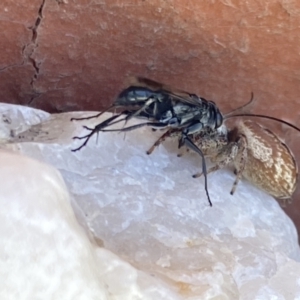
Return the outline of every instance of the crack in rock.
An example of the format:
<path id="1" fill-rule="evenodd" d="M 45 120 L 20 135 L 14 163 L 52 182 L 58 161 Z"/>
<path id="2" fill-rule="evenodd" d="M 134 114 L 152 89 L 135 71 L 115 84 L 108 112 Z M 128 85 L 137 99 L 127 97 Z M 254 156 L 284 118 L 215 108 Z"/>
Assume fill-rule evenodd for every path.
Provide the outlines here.
<path id="1" fill-rule="evenodd" d="M 42 0 L 42 2 L 39 8 L 37 17 L 34 25 L 27 28 L 32 31 L 32 37 L 31 42 L 23 47 L 22 52 L 24 59 L 25 60 L 29 61 L 32 65 L 35 71 L 35 73 L 32 78 L 30 84 L 32 88 L 33 92 L 33 95 L 29 101 L 28 104 L 29 105 L 38 97 L 40 96 L 40 93 L 35 91 L 34 84 L 34 83 L 37 79 L 39 72 L 40 68 L 39 67 L 40 63 L 37 62 L 33 57 L 33 55 L 35 51 L 38 46 L 37 40 L 38 36 L 38 29 L 40 25 L 43 18 L 43 11 L 46 0 Z"/>

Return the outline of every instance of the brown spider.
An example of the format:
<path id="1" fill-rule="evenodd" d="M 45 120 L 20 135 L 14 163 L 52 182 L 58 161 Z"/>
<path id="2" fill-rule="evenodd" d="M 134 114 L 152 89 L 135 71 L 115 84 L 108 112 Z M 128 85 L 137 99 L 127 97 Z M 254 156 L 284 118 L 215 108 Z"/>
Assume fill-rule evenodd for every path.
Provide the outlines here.
<path id="1" fill-rule="evenodd" d="M 209 158 L 215 165 L 207 170 L 207 174 L 222 168 L 228 165 L 234 165 L 235 168 L 236 178 L 230 193 L 234 194 L 238 183 L 243 176 L 254 185 L 269 194 L 278 199 L 286 200 L 291 199 L 292 195 L 296 189 L 298 170 L 297 164 L 291 151 L 286 144 L 281 141 L 272 131 L 253 121 L 248 120 L 246 121 L 239 121 L 234 128 L 227 133 L 225 124 L 217 130 L 210 130 L 196 134 L 190 136 L 195 145 L 200 148 L 204 155 Z M 168 137 L 178 136 L 177 130 L 169 130 L 155 142 L 155 144 L 147 151 L 148 155 L 152 153 L 154 149 Z M 204 173 L 198 173 L 192 176 L 195 178 L 199 177 Z"/>

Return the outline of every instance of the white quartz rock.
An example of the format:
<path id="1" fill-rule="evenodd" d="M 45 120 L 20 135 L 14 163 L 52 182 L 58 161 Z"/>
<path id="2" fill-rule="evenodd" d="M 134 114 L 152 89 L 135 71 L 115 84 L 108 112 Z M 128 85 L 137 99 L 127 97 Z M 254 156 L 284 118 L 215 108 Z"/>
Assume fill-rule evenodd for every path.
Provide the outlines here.
<path id="1" fill-rule="evenodd" d="M 71 207 L 67 189 L 59 172 L 52 167 L 23 156 L 0 151 L 0 180 L 1 184 L 0 195 L 0 220 L 0 299 L 10 299 L 14 300 L 29 299 L 64 299 L 88 299 L 115 299 L 122 300 L 143 299 L 177 299 L 161 284 L 156 282 L 155 286 L 151 277 L 137 270 L 109 251 L 95 246 L 89 240 L 77 221 Z"/>
<path id="2" fill-rule="evenodd" d="M 68 192 L 61 176 L 54 168 L 25 157 L 1 151 L 0 156 L 0 180 L 1 184 L 0 195 L 1 216 L 0 235 L 0 299 L 107 299 L 104 284 L 98 278 L 95 251 L 91 244 L 76 220 L 69 201 Z"/>
<path id="3" fill-rule="evenodd" d="M 24 131 L 34 125 L 38 124 L 50 117 L 50 114 L 43 111 L 23 106 L 1 103 L 0 108 L 0 117 L 1 115 L 0 124 L 0 142 L 6 141 L 14 137 L 18 133 Z"/>
<path id="4" fill-rule="evenodd" d="M 295 227 L 274 199 L 244 181 L 240 183 L 234 196 L 229 194 L 235 177 L 230 170 L 222 170 L 209 175 L 209 190 L 214 207 L 209 207 L 203 185 L 203 178 L 194 179 L 190 176 L 201 169 L 201 160 L 195 153 L 188 154 L 181 158 L 177 158 L 177 141 L 168 141 L 148 157 L 145 152 L 161 133 L 152 131 L 146 128 L 129 132 L 125 135 L 121 133 L 99 133 L 96 144 L 96 136 L 91 139 L 86 147 L 77 153 L 69 151 L 84 141 L 73 141 L 71 137 L 86 135 L 88 131 L 82 129 L 82 125 L 93 127 L 110 114 L 105 114 L 101 118 L 84 121 L 71 122 L 69 118 L 92 114 L 90 113 L 66 113 L 48 116 L 49 118 L 8 139 L 11 143 L 1 145 L 7 150 L 22 153 L 53 165 L 61 171 L 72 198 L 80 220 L 98 240 L 101 240 L 104 248 L 115 253 L 114 258 L 107 250 L 107 259 L 102 260 L 108 270 L 116 270 L 110 275 L 102 275 L 100 284 L 105 276 L 112 282 L 124 282 L 123 287 L 118 285 L 109 292 L 123 299 L 198 299 L 297 299 L 300 295 L 300 254 Z M 115 260 L 126 260 L 131 266 L 122 261 L 120 269 L 116 268 Z M 106 249 L 98 249 L 97 253 Z"/>

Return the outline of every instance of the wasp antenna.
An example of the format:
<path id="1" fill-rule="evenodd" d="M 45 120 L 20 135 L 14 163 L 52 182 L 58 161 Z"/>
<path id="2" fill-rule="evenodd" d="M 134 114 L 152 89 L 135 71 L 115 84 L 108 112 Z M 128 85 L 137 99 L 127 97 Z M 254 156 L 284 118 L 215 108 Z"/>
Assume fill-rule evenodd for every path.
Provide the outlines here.
<path id="1" fill-rule="evenodd" d="M 249 101 L 241 106 L 235 109 L 224 115 L 225 119 L 230 116 L 234 114 L 236 112 L 242 110 L 251 104 L 254 100 L 254 94 L 255 93 L 251 92 L 251 96 Z"/>
<path id="2" fill-rule="evenodd" d="M 244 114 L 239 114 L 227 116 L 225 116 L 224 120 L 237 117 L 252 117 L 268 119 L 278 122 L 282 123 L 300 132 L 300 128 L 299 128 L 291 123 L 288 122 L 284 120 L 282 120 L 278 118 L 270 116 L 257 114 L 250 114 L 246 113 Z"/>

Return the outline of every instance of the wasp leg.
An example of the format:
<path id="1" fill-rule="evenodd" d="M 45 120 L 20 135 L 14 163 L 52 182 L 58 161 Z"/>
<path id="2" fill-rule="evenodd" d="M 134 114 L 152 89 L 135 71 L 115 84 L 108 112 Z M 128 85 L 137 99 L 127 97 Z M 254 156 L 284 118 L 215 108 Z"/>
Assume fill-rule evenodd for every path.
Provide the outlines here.
<path id="1" fill-rule="evenodd" d="M 107 126 L 110 122 L 120 116 L 118 115 L 116 115 L 109 118 L 103 122 L 99 124 L 95 127 L 94 128 L 90 128 L 86 126 L 83 126 L 83 128 L 88 130 L 92 132 L 91 133 L 87 135 L 80 137 L 76 136 L 72 138 L 81 140 L 82 139 L 86 139 L 82 145 L 77 148 L 70 150 L 74 152 L 81 150 L 86 145 L 89 140 L 94 134 L 99 132 L 103 126 Z"/>
<path id="2" fill-rule="evenodd" d="M 86 129 L 91 131 L 91 133 L 85 136 L 79 137 L 73 137 L 73 139 L 77 139 L 81 140 L 82 139 L 86 139 L 82 145 L 81 145 L 77 148 L 70 150 L 73 152 L 79 151 L 81 149 L 87 144 L 89 140 L 94 134 L 95 133 L 99 131 L 96 130 L 96 126 L 94 129 L 84 126 L 82 126 Z"/>
<path id="3" fill-rule="evenodd" d="M 127 116 L 127 117 L 119 121 L 125 121 L 124 127 L 125 125 L 126 127 L 127 122 L 132 118 L 137 116 L 142 112 L 154 102 L 156 101 L 156 100 L 152 98 L 148 98 L 145 104 L 138 110 L 134 112 L 122 112 L 128 115 Z M 110 125 L 117 123 L 119 122 L 115 122 L 111 124 Z"/>
<path id="4" fill-rule="evenodd" d="M 125 121 L 125 126 L 130 119 L 138 115 L 142 112 L 154 102 L 155 102 L 155 99 L 151 98 L 146 101 L 146 103 L 140 109 L 134 112 L 127 111 L 123 111 L 123 112 L 119 114 L 119 116 L 123 114 L 124 114 L 128 115 L 124 118 L 114 122 L 110 124 L 109 125 L 109 126 L 120 122 L 123 121 Z M 115 106 L 113 106 L 106 110 L 107 111 Z M 101 115 L 103 113 L 102 111 Z M 117 105 L 116 108 L 118 107 Z M 92 118 L 91 116 L 90 118 Z"/>
<path id="5" fill-rule="evenodd" d="M 124 121 L 125 121 L 125 125 L 136 113 L 137 112 L 124 111 L 116 115 L 109 118 L 101 123 L 97 125 L 98 129 L 99 132 L 100 130 L 104 132 L 107 131 L 122 131 L 121 129 L 111 130 L 106 129 L 104 130 L 105 127 L 108 127 L 121 122 Z M 125 115 L 127 116 L 123 118 L 115 121 L 114 122 L 110 122 L 112 121 L 123 115 Z M 127 128 L 122 128 L 125 129 L 126 129 Z M 125 131 L 127 130 L 123 130 Z"/>
<path id="6" fill-rule="evenodd" d="M 207 170 L 206 174 L 208 174 L 212 172 L 216 171 L 222 168 L 223 168 L 223 166 L 219 164 L 217 165 L 216 165 Z M 195 174 L 191 177 L 195 178 L 198 178 L 202 176 L 203 174 L 203 172 L 200 172 Z"/>
<path id="7" fill-rule="evenodd" d="M 106 132 L 125 132 L 130 131 L 146 126 L 150 126 L 158 128 L 163 128 L 167 127 L 167 125 L 162 123 L 156 122 L 146 122 L 148 123 L 143 123 L 127 127 L 119 129 L 102 129 L 99 131 Z M 113 122 L 112 124 L 114 124 Z"/>
<path id="8" fill-rule="evenodd" d="M 138 115 L 151 105 L 152 103 L 156 101 L 154 98 L 148 98 L 148 99 L 144 105 L 138 110 L 131 115 L 126 121 L 130 120 L 129 119 Z"/>
<path id="9" fill-rule="evenodd" d="M 86 120 L 94 118 L 98 118 L 99 117 L 104 113 L 108 111 L 113 108 L 117 108 L 117 107 L 113 105 L 111 106 L 105 110 L 95 115 L 89 117 L 77 118 L 72 118 L 69 120 L 73 121 Z"/>
<path id="10" fill-rule="evenodd" d="M 115 115 L 107 119 L 101 123 L 97 125 L 98 131 L 102 130 L 104 128 L 118 123 L 124 121 L 126 122 L 128 117 L 128 116 L 121 119 L 115 121 L 111 123 L 110 122 L 114 120 L 123 115 L 123 113 L 122 113 Z M 130 115 L 129 116 L 130 118 Z"/>
<path id="11" fill-rule="evenodd" d="M 116 115 L 115 115 L 107 119 L 101 123 L 96 126 L 95 129 L 97 126 L 97 130 L 99 131 L 104 127 L 110 126 L 111 125 L 119 121 L 123 121 L 121 120 L 120 120 L 110 123 L 112 121 L 116 119 L 122 115 L 120 114 Z"/>
<path id="12" fill-rule="evenodd" d="M 229 164 L 233 162 L 237 154 L 238 148 L 238 147 L 237 143 L 233 142 L 235 143 L 230 143 L 226 146 L 224 148 L 216 157 L 211 157 L 212 162 L 216 164 L 216 165 L 210 168 L 207 172 L 208 173 L 210 173 L 216 171 L 225 167 Z M 193 178 L 197 178 L 203 175 L 203 173 L 197 173 L 193 175 Z"/>
<path id="13" fill-rule="evenodd" d="M 115 121 L 111 123 L 110 122 L 116 119 L 124 114 L 123 111 L 122 113 L 115 115 L 107 119 L 101 123 L 97 125 L 98 131 L 99 131 L 103 128 L 116 124 L 120 122 L 125 121 L 125 122 L 130 118 L 132 113 L 129 113 L 128 111 L 128 115 L 125 117 L 121 119 Z M 98 114 L 98 115 L 86 118 L 70 119 L 73 120 L 84 120 L 93 118 L 98 116 L 103 113 Z M 125 113 L 127 113 L 126 111 Z"/>
<path id="14" fill-rule="evenodd" d="M 182 139 L 179 142 L 179 148 L 184 144 L 191 149 L 200 155 L 202 159 L 202 172 L 204 175 L 204 177 L 205 189 L 208 200 L 210 206 L 212 206 L 212 201 L 211 203 L 210 197 L 208 192 L 207 175 L 206 163 L 204 155 L 202 152 L 193 142 L 187 135 L 183 135 Z"/>
<path id="15" fill-rule="evenodd" d="M 165 124 L 153 123 L 144 123 L 132 126 L 125 128 L 113 130 L 102 130 L 103 124 L 103 122 L 99 124 L 94 128 L 93 129 L 85 126 L 82 126 L 86 129 L 91 131 L 91 133 L 85 136 L 79 137 L 73 137 L 73 139 L 86 139 L 82 145 L 77 148 L 70 150 L 74 152 L 78 151 L 84 147 L 92 136 L 96 133 L 99 133 L 99 131 L 104 132 L 112 132 L 116 131 L 123 132 L 129 131 L 145 126 L 154 126 L 158 127 L 159 125 L 164 126 L 165 126 Z M 116 117 L 118 116 L 114 116 L 111 118 Z"/>

